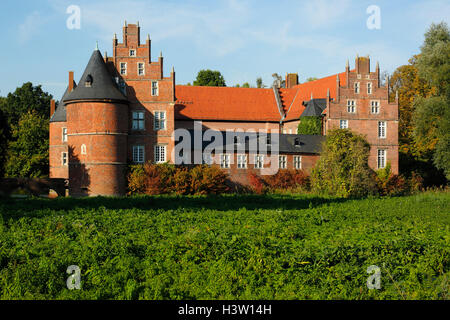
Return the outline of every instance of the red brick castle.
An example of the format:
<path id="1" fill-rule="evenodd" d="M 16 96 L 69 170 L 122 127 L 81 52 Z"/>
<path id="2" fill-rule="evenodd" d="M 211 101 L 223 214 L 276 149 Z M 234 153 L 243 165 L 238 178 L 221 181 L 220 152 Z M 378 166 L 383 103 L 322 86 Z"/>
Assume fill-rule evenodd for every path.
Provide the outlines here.
<path id="1" fill-rule="evenodd" d="M 163 58 L 161 53 L 156 62 L 151 60 L 151 41 L 148 35 L 145 44 L 141 42 L 139 24 L 124 24 L 122 43 L 113 35 L 113 56 L 102 56 L 98 49 L 94 51 L 79 82 L 75 83 L 73 72 L 69 72 L 69 84 L 57 107 L 52 100 L 50 126 L 50 178 L 64 178 L 69 180 L 69 194 L 74 196 L 85 195 L 123 195 L 126 191 L 126 168 L 128 164 L 151 161 L 157 163 L 194 163 L 194 156 L 186 158 L 186 152 L 176 150 L 182 136 L 199 132 L 203 140 L 198 144 L 193 140 L 189 151 L 205 153 L 205 140 L 211 141 L 210 136 L 215 136 L 221 146 L 208 156 L 201 156 L 200 162 L 219 166 L 228 172 L 234 182 L 246 184 L 249 170 L 260 173 L 270 166 L 280 170 L 292 168 L 310 170 L 320 156 L 320 144 L 330 128 L 349 128 L 366 136 L 371 146 L 369 165 L 375 169 L 384 168 L 389 161 L 394 173 L 398 173 L 398 101 L 389 101 L 388 83 L 381 87 L 379 66 L 371 73 L 369 57 L 356 57 L 354 70 L 350 70 L 348 62 L 344 72 L 299 85 L 297 74 L 287 74 L 284 87 L 279 81 L 270 88 L 203 87 L 176 85 L 174 68 L 167 77 L 163 72 Z M 322 118 L 323 135 L 296 135 L 299 122 L 306 116 L 318 116 Z M 252 135 L 241 134 L 253 130 L 259 143 L 256 149 L 250 148 Z M 217 139 L 218 134 L 227 137 L 222 141 Z"/>

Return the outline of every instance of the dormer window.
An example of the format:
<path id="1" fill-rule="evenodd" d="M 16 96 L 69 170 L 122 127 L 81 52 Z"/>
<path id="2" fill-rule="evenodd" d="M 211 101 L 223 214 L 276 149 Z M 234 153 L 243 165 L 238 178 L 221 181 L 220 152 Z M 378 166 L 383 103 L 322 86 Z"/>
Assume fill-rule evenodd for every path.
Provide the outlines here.
<path id="1" fill-rule="evenodd" d="M 299 147 L 300 147 L 300 138 L 296 137 L 298 138 L 295 138 L 294 142 L 294 146 Z"/>
<path id="2" fill-rule="evenodd" d="M 130 49 L 130 57 L 135 57 L 136 55 L 136 50 L 134 49 Z"/>
<path id="3" fill-rule="evenodd" d="M 93 79 L 91 75 L 89 74 L 88 74 L 85 81 L 85 87 L 91 87 L 92 85 Z"/>

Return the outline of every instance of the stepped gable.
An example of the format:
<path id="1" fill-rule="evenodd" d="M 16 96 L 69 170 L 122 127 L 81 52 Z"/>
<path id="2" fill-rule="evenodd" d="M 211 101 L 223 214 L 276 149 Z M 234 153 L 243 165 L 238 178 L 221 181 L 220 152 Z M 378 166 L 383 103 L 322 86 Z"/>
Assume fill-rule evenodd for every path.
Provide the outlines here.
<path id="1" fill-rule="evenodd" d="M 93 53 L 85 70 L 76 88 L 71 92 L 67 96 L 64 100 L 64 102 L 83 100 L 110 100 L 124 102 L 128 102 L 127 98 L 121 93 L 117 86 L 113 81 L 113 79 L 108 70 L 100 51 L 97 48 Z"/>

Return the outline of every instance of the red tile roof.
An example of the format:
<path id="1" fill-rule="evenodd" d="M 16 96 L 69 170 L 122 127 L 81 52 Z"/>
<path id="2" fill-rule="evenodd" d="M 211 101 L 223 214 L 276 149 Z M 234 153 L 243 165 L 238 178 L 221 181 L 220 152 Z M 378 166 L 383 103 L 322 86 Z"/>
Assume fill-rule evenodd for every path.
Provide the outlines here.
<path id="1" fill-rule="evenodd" d="M 278 110 L 274 94 L 272 89 L 221 87 L 186 86 L 176 85 L 176 96 L 177 100 L 175 110 L 175 119 L 218 120 L 259 121 L 279 121 L 281 116 Z"/>
<path id="2" fill-rule="evenodd" d="M 264 121 L 279 122 L 281 118 L 272 88 L 264 89 L 255 88 L 211 87 L 188 86 L 176 85 L 176 96 L 177 100 L 175 110 L 175 119 L 214 120 L 218 121 L 222 120 L 245 121 Z M 327 90 L 330 89 L 330 97 L 335 99 L 336 93 L 336 74 L 313 81 L 300 84 L 291 88 L 283 88 L 279 90 L 284 112 L 288 114 L 284 120 L 291 120 L 298 119 L 305 108 L 302 104 L 303 101 L 309 101 L 312 93 L 314 98 L 326 98 Z M 339 73 L 341 86 L 346 82 L 346 72 Z"/>

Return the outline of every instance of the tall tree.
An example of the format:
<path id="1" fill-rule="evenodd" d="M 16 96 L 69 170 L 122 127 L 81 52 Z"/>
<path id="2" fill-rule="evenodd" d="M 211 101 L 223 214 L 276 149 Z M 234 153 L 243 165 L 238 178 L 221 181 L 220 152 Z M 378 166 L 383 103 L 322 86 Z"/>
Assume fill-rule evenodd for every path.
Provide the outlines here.
<path id="1" fill-rule="evenodd" d="M 266 84 L 265 86 L 261 77 L 258 77 L 256 80 L 256 87 L 259 88 L 265 88 L 266 86 Z"/>
<path id="2" fill-rule="evenodd" d="M 8 130 L 6 118 L 3 113 L 1 109 L 0 110 L 0 178 L 4 176 L 4 169 L 6 158 L 7 149 L 8 143 L 8 134 L 7 130 Z M 0 101 L 4 99 L 5 98 L 0 97 Z"/>
<path id="3" fill-rule="evenodd" d="M 12 126 L 12 140 L 9 145 L 5 169 L 7 177 L 32 177 L 30 178 L 44 177 L 48 175 L 49 139 L 49 120 L 38 114 L 37 111 L 29 111 L 20 118 L 17 124 Z"/>
<path id="4" fill-rule="evenodd" d="M 17 124 L 22 115 L 23 115 L 30 111 L 36 111 L 37 114 L 47 119 L 49 118 L 49 112 L 50 100 L 52 99 L 52 95 L 42 90 L 41 85 L 35 86 L 30 82 L 22 84 L 22 87 L 18 87 L 13 93 L 9 93 L 4 101 L 0 101 L 0 108 L 6 116 L 8 124 L 11 127 Z"/>
<path id="5" fill-rule="evenodd" d="M 436 89 L 429 97 L 417 97 L 414 101 L 414 108 L 413 121 L 415 125 L 414 133 L 415 141 L 419 148 L 432 152 L 434 165 L 445 172 L 447 179 L 450 179 L 450 71 L 450 32 L 446 23 L 443 22 L 438 24 L 433 23 L 425 34 L 425 38 L 424 43 L 421 48 L 421 53 L 417 60 L 416 64 L 420 76 Z"/>
<path id="6" fill-rule="evenodd" d="M 201 70 L 198 72 L 196 80 L 193 83 L 194 86 L 215 86 L 222 87 L 226 86 L 226 84 L 224 78 L 219 71 L 213 71 L 208 69 L 206 70 Z"/>

